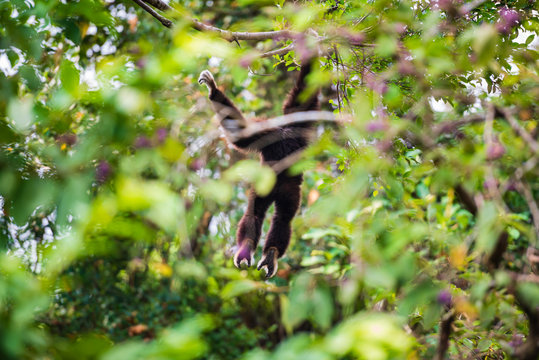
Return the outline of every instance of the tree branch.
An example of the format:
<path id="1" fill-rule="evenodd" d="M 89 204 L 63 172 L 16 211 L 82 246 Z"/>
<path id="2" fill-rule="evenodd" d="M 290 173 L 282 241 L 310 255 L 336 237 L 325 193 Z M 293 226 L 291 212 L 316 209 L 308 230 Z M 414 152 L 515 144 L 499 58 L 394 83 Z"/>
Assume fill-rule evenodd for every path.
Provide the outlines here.
<path id="1" fill-rule="evenodd" d="M 291 39 L 298 35 L 298 33 L 290 30 L 281 30 L 258 32 L 235 32 L 224 30 L 214 26 L 206 24 L 194 18 L 190 18 L 189 20 L 193 28 L 200 31 L 214 33 L 230 42 L 241 40 L 247 40 L 258 41 L 271 39 L 278 40 Z M 172 20 L 168 19 L 151 8 L 151 6 L 162 11 L 173 11 L 178 13 L 178 11 L 161 0 L 132 0 L 147 12 L 162 23 L 166 27 L 171 28 L 173 24 Z M 261 57 L 270 57 L 274 55 L 280 55 L 292 50 L 295 46 L 289 45 L 288 46 L 262 54 Z M 353 44 L 354 46 L 365 47 L 375 47 L 375 44 Z M 323 37 L 319 37 L 319 41 L 328 40 Z"/>
<path id="2" fill-rule="evenodd" d="M 306 111 L 304 112 L 298 112 L 275 117 L 261 122 L 252 122 L 244 129 L 235 134 L 231 139 L 234 142 L 239 139 L 246 138 L 258 133 L 296 123 L 315 122 L 321 121 L 330 122 L 340 122 L 349 120 L 351 116 L 344 115 L 336 116 L 333 112 L 327 111 Z"/>
<path id="3" fill-rule="evenodd" d="M 283 30 L 260 32 L 233 32 L 226 30 L 221 29 L 210 25 L 205 24 L 195 19 L 191 19 L 192 27 L 200 31 L 217 33 L 222 37 L 230 42 L 238 40 L 255 40 L 257 41 L 271 39 L 287 39 L 292 37 L 293 33 L 288 30 Z"/>
<path id="4" fill-rule="evenodd" d="M 514 296 L 518 304 L 525 314 L 529 322 L 529 332 L 526 341 L 516 349 L 514 355 L 516 359 L 523 360 L 536 360 L 539 352 L 539 308 L 529 304 L 527 300 L 518 289 L 519 281 L 520 276 L 517 274 L 512 274 L 512 281 L 507 291 Z"/>
<path id="5" fill-rule="evenodd" d="M 451 326 L 455 317 L 454 312 L 451 308 L 442 318 L 440 326 L 440 330 L 439 340 L 436 359 L 439 360 L 445 360 L 445 355 L 449 347 L 449 344 L 451 332 Z"/>
<path id="6" fill-rule="evenodd" d="M 504 229 L 499 235 L 497 239 L 494 247 L 490 254 L 485 257 L 485 263 L 487 267 L 491 272 L 497 269 L 503 259 L 503 256 L 508 246 L 508 234 Z M 469 211 L 472 215 L 477 216 L 478 212 L 478 207 L 473 197 L 467 191 L 462 184 L 457 184 L 454 189 L 457 196 L 462 203 L 465 209 Z"/>
<path id="7" fill-rule="evenodd" d="M 469 211 L 472 215 L 476 216 L 478 211 L 478 208 L 473 198 L 464 187 L 462 184 L 457 184 L 454 189 L 456 194 L 463 204 L 465 209 Z"/>
<path id="8" fill-rule="evenodd" d="M 284 47 L 274 50 L 261 54 L 260 57 L 264 58 L 271 57 L 275 55 L 282 55 L 288 53 L 288 52 L 293 50 L 295 47 L 294 43 L 292 43 Z"/>
<path id="9" fill-rule="evenodd" d="M 166 18 L 158 13 L 154 10 L 147 4 L 144 1 L 140 0 L 132 0 L 136 3 L 144 10 L 162 23 L 165 27 L 170 28 L 171 28 L 173 24 L 172 21 Z M 160 0 L 151 0 L 151 2 L 158 1 Z"/>
<path id="10" fill-rule="evenodd" d="M 492 272 L 499 268 L 500 264 L 503 260 L 503 256 L 507 249 L 509 243 L 508 242 L 509 236 L 506 231 L 502 231 L 497 238 L 496 243 L 493 249 L 490 254 L 486 258 L 486 265 L 488 269 Z"/>
<path id="11" fill-rule="evenodd" d="M 156 8 L 163 11 L 167 11 L 172 10 L 172 7 L 171 7 L 166 3 L 160 0 L 143 0 L 143 1 Z"/>
<path id="12" fill-rule="evenodd" d="M 196 19 L 192 18 L 190 20 L 192 28 L 200 31 L 216 33 L 223 38 L 231 42 L 238 40 L 256 40 L 279 39 L 291 38 L 293 34 L 290 30 L 284 30 L 260 32 L 233 32 L 208 25 Z M 169 11 L 174 10 L 171 6 L 160 0 L 132 0 L 155 18 L 161 22 L 166 27 L 171 28 L 173 24 L 171 20 L 159 14 L 148 5 L 150 5 L 162 11 Z"/>

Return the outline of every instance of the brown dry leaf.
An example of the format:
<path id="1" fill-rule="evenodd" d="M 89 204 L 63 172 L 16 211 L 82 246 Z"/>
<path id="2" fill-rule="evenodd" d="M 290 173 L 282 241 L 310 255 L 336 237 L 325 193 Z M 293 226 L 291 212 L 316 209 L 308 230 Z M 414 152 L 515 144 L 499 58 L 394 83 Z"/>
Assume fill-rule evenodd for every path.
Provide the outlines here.
<path id="1" fill-rule="evenodd" d="M 173 271 L 171 267 L 167 264 L 161 263 L 154 263 L 153 266 L 156 272 L 165 277 L 169 277 L 172 275 Z"/>
<path id="2" fill-rule="evenodd" d="M 316 202 L 320 195 L 318 191 L 319 190 L 313 189 L 309 192 L 308 197 L 308 204 L 309 206 Z"/>
<path id="3" fill-rule="evenodd" d="M 455 310 L 459 313 L 463 315 L 470 321 L 477 319 L 478 313 L 476 307 L 464 298 L 462 297 L 458 297 L 460 298 L 455 299 Z"/>
<path id="4" fill-rule="evenodd" d="M 135 336 L 140 334 L 148 330 L 148 326 L 144 324 L 136 324 L 138 325 L 134 325 L 128 328 L 128 332 L 129 336 Z"/>
<path id="5" fill-rule="evenodd" d="M 87 22 L 82 22 L 80 23 L 79 24 L 79 29 L 81 34 L 81 38 L 84 38 L 86 35 L 87 31 L 89 27 L 89 23 Z"/>
<path id="6" fill-rule="evenodd" d="M 454 247 L 450 250 L 449 259 L 450 264 L 455 268 L 457 269 L 461 269 L 465 266 L 467 262 L 466 258 L 467 254 L 467 247 L 464 245 L 459 245 L 455 247 Z"/>
<path id="7" fill-rule="evenodd" d="M 133 33 L 135 32 L 137 24 L 138 24 L 138 17 L 136 16 L 129 18 L 128 21 L 130 31 Z"/>
<path id="8" fill-rule="evenodd" d="M 522 109 L 521 111 L 520 109 L 519 116 L 520 118 L 525 121 L 531 119 L 532 115 L 530 111 L 531 110 L 526 109 Z"/>

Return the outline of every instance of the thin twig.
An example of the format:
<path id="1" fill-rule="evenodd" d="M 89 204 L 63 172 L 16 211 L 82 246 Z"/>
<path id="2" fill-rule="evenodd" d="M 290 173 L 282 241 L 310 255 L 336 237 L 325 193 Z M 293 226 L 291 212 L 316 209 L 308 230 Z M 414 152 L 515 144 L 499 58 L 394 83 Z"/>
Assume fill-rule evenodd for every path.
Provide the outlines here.
<path id="1" fill-rule="evenodd" d="M 536 234 L 536 238 L 539 239 L 539 208 L 533 196 L 532 192 L 530 188 L 524 181 L 519 181 L 515 184 L 524 197 L 526 201 L 532 217 L 532 222 L 533 222 Z"/>
<path id="2" fill-rule="evenodd" d="M 450 133 L 465 125 L 483 122 L 485 119 L 485 114 L 473 114 L 463 118 L 459 120 L 451 121 L 444 122 L 435 126 L 433 130 L 434 136 L 438 136 L 442 134 Z"/>
<path id="3" fill-rule="evenodd" d="M 282 55 L 288 53 L 288 52 L 293 50 L 295 47 L 294 43 L 292 43 L 284 47 L 274 50 L 261 54 L 260 57 L 264 58 L 271 57 L 275 55 Z"/>
<path id="4" fill-rule="evenodd" d="M 338 108 L 339 112 L 341 111 L 341 107 L 340 88 L 340 76 L 339 72 L 340 72 L 338 51 L 336 45 L 334 45 L 335 62 L 337 71 L 337 92 Z"/>
<path id="5" fill-rule="evenodd" d="M 486 157 L 487 161 L 486 166 L 486 177 L 487 191 L 492 198 L 496 199 L 496 200 L 500 206 L 504 207 L 504 202 L 501 195 L 498 187 L 498 183 L 494 175 L 494 172 L 492 164 L 492 159 L 489 153 L 491 151 L 495 151 L 491 148 L 494 146 L 493 129 L 493 124 L 494 120 L 495 112 L 494 106 L 490 103 L 485 105 L 487 110 L 485 119 L 484 134 L 484 139 L 486 146 Z"/>
<path id="6" fill-rule="evenodd" d="M 472 9 L 473 10 L 481 5 L 488 0 L 475 0 L 471 2 L 464 5 L 460 7 L 459 12 L 461 15 L 465 15 L 469 13 Z"/>
<path id="7" fill-rule="evenodd" d="M 539 143 L 523 128 L 522 128 L 518 122 L 513 116 L 509 110 L 504 108 L 497 108 L 502 112 L 504 116 L 511 126 L 514 131 L 527 143 L 534 153 L 539 153 Z"/>

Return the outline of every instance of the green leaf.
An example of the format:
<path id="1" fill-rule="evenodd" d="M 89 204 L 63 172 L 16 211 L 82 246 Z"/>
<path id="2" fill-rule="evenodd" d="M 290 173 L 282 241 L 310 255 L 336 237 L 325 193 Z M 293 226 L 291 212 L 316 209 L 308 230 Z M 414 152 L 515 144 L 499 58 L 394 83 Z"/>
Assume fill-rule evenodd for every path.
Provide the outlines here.
<path id="1" fill-rule="evenodd" d="M 241 160 L 224 173 L 224 179 L 230 181 L 240 181 L 242 180 L 250 182 L 254 184 L 255 190 L 258 195 L 263 196 L 267 195 L 273 188 L 276 181 L 276 176 L 272 169 L 259 163 L 259 162 L 252 160 Z"/>
<path id="2" fill-rule="evenodd" d="M 381 35 L 377 40 L 377 45 L 375 49 L 375 53 L 380 56 L 383 57 L 387 57 L 392 55 L 396 52 L 397 48 L 397 42 L 395 38 L 385 35 Z"/>
<path id="3" fill-rule="evenodd" d="M 495 27 L 489 24 L 484 24 L 475 29 L 474 38 L 472 45 L 472 47 L 477 56 L 478 63 L 483 65 L 487 63 L 493 59 L 495 53 L 498 35 L 498 33 L 495 28 Z"/>
<path id="4" fill-rule="evenodd" d="M 78 70 L 72 62 L 68 60 L 64 60 L 61 65 L 59 75 L 60 73 L 60 80 L 62 84 L 62 88 L 64 89 L 73 96 L 77 96 L 80 80 L 80 75 Z"/>
<path id="5" fill-rule="evenodd" d="M 200 191 L 203 196 L 209 198 L 218 202 L 219 203 L 224 204 L 229 202 L 233 194 L 233 189 L 231 185 L 226 183 L 222 181 L 209 180 L 201 186 Z"/>
<path id="6" fill-rule="evenodd" d="M 236 297 L 260 288 L 260 283 L 250 280 L 239 280 L 233 281 L 228 283 L 223 289 L 221 293 L 221 296 L 226 299 Z"/>
<path id="7" fill-rule="evenodd" d="M 20 68 L 19 73 L 24 80 L 25 83 L 32 92 L 38 91 L 42 87 L 42 83 L 40 79 L 37 74 L 36 69 L 32 66 L 28 65 L 24 65 Z"/>
<path id="8" fill-rule="evenodd" d="M 22 98 L 15 98 L 10 100 L 7 111 L 8 116 L 17 131 L 22 133 L 27 132 L 30 128 L 34 121 L 33 103 L 33 99 L 30 97 L 24 97 Z"/>
<path id="9" fill-rule="evenodd" d="M 477 242 L 477 250 L 479 251 L 490 252 L 496 244 L 496 240 L 501 230 L 501 229 L 498 219 L 498 213 L 495 204 L 492 202 L 485 202 L 485 204 L 481 207 L 477 222 L 478 235 Z"/>
<path id="10" fill-rule="evenodd" d="M 25 223 L 30 215 L 39 207 L 43 209 L 52 205 L 56 192 L 55 184 L 49 179 L 45 180 L 34 178 L 28 180 L 24 180 L 19 183 L 14 196 L 17 200 L 13 202 L 13 210 L 12 214 L 15 222 L 21 225 Z"/>
<path id="11" fill-rule="evenodd" d="M 327 285 L 320 279 L 306 273 L 302 273 L 293 281 L 288 298 L 282 299 L 283 305 L 282 320 L 288 330 L 291 330 L 306 320 L 310 320 L 323 329 L 327 329 L 330 325 L 333 314 L 333 301 Z"/>
<path id="12" fill-rule="evenodd" d="M 535 283 L 527 282 L 523 282 L 517 285 L 517 290 L 529 307 L 533 308 L 537 308 L 539 305 L 539 284 Z"/>

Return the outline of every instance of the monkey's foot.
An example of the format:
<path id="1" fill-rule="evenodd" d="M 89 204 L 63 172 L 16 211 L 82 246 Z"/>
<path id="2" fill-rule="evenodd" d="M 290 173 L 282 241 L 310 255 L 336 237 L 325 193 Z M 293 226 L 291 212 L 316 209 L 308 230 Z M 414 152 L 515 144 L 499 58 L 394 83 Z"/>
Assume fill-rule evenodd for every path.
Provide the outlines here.
<path id="1" fill-rule="evenodd" d="M 240 246 L 234 257 L 234 265 L 239 268 L 240 268 L 243 263 L 246 263 L 249 268 L 254 261 L 253 254 L 254 256 L 254 242 L 250 239 L 245 239 Z"/>
<path id="2" fill-rule="evenodd" d="M 216 87 L 215 81 L 210 71 L 206 70 L 202 71 L 198 79 L 198 83 L 202 85 L 207 85 L 208 89 L 212 89 Z"/>
<path id="3" fill-rule="evenodd" d="M 265 269 L 266 273 L 266 279 L 273 277 L 276 273 L 278 268 L 278 251 L 276 247 L 271 247 L 264 252 L 262 258 L 258 264 L 257 270 Z"/>

